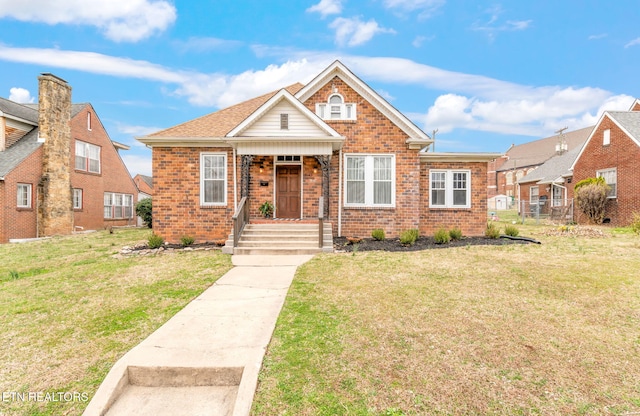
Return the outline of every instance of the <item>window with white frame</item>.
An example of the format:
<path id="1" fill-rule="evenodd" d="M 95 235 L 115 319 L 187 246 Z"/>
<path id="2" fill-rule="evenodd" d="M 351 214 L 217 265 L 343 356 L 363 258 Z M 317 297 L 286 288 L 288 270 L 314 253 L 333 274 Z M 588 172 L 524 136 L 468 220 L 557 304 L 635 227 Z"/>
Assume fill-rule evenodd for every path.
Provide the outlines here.
<path id="1" fill-rule="evenodd" d="M 100 153 L 101 148 L 98 146 L 77 140 L 76 139 L 75 150 L 75 169 L 95 173 L 100 173 Z"/>
<path id="2" fill-rule="evenodd" d="M 343 97 L 337 93 L 333 93 L 329 98 L 326 103 L 316 103 L 316 114 L 321 118 L 325 120 L 356 120 L 356 103 L 345 103 Z"/>
<path id="3" fill-rule="evenodd" d="M 607 146 L 610 145 L 610 129 L 605 129 L 603 133 L 603 146 Z"/>
<path id="4" fill-rule="evenodd" d="M 87 112 L 87 129 L 88 131 L 92 131 L 92 119 L 91 112 Z"/>
<path id="5" fill-rule="evenodd" d="M 83 208 L 83 189 L 75 188 L 73 190 L 73 208 L 78 210 Z"/>
<path id="6" fill-rule="evenodd" d="M 471 175 L 469 170 L 430 170 L 430 197 L 429 206 L 435 208 L 469 208 L 471 205 L 471 188 L 470 177 Z"/>
<path id="7" fill-rule="evenodd" d="M 602 177 L 605 181 L 609 188 L 607 196 L 609 198 L 617 198 L 617 172 L 616 168 L 610 168 L 606 169 L 600 170 L 596 172 L 596 177 Z"/>
<path id="8" fill-rule="evenodd" d="M 202 153 L 200 161 L 200 199 L 201 205 L 226 205 L 227 201 L 227 154 L 222 154 Z"/>
<path id="9" fill-rule="evenodd" d="M 539 187 L 537 186 L 535 186 L 530 188 L 530 205 L 537 205 L 539 201 Z"/>
<path id="10" fill-rule="evenodd" d="M 345 206 L 393 207 L 395 204 L 395 159 L 393 155 L 345 155 Z"/>
<path id="11" fill-rule="evenodd" d="M 104 219 L 128 219 L 132 218 L 133 212 L 133 195 L 129 194 L 125 194 L 106 192 L 104 194 Z"/>
<path id="12" fill-rule="evenodd" d="M 33 185 L 29 184 L 17 183 L 17 208 L 31 208 L 32 204 L 32 186 Z"/>

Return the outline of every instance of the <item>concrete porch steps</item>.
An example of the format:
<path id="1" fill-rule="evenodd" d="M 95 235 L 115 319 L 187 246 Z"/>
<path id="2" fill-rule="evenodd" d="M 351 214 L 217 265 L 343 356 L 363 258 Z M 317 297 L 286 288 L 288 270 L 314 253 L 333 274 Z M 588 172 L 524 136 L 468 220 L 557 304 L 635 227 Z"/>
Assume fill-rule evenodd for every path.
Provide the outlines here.
<path id="1" fill-rule="evenodd" d="M 289 255 L 314 254 L 322 252 L 333 252 L 332 228 L 330 223 L 324 223 L 324 244 L 322 248 L 318 247 L 318 223 L 277 222 L 269 223 L 247 224 L 238 242 L 238 246 L 233 250 L 233 254 L 250 254 L 271 255 L 278 254 Z"/>

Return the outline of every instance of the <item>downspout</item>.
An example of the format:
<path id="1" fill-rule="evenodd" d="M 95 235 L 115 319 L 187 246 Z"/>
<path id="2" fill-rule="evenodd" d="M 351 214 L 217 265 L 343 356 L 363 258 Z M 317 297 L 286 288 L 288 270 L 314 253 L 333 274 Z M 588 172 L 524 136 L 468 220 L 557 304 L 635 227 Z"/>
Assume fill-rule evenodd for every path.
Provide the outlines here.
<path id="1" fill-rule="evenodd" d="M 236 157 L 237 159 L 236 149 L 237 148 L 233 147 L 233 177 L 234 199 L 234 213 L 236 212 L 238 207 L 237 192 L 237 164 Z"/>
<path id="2" fill-rule="evenodd" d="M 338 206 L 338 237 L 342 237 L 342 179 L 342 162 L 343 164 L 342 148 L 340 148 L 339 153 L 339 183 Z"/>

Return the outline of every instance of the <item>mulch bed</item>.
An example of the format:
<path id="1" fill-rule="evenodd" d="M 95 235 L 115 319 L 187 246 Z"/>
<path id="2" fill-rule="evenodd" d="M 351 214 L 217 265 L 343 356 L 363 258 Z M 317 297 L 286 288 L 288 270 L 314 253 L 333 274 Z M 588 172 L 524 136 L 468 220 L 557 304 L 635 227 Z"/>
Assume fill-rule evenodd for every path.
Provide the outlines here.
<path id="1" fill-rule="evenodd" d="M 436 244 L 433 238 L 425 237 L 419 237 L 413 245 L 402 245 L 398 238 L 388 239 L 381 241 L 376 240 L 372 238 L 363 238 L 361 242 L 357 243 L 357 247 L 356 251 L 372 251 L 403 252 L 418 251 L 430 249 L 438 249 L 456 247 L 462 247 L 474 245 L 494 245 L 529 244 L 530 242 L 525 241 L 502 239 L 504 238 L 493 239 L 482 237 L 464 237 L 459 240 L 452 241 L 446 244 Z M 334 249 L 339 252 L 353 252 L 355 245 L 348 241 L 347 237 L 334 237 Z"/>

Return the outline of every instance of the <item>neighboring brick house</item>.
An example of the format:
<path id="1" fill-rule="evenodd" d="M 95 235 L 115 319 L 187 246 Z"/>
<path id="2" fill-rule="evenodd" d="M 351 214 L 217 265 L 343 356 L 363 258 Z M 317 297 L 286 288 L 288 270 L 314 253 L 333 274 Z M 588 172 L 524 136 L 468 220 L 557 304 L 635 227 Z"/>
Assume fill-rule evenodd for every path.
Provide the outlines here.
<path id="1" fill-rule="evenodd" d="M 518 181 L 518 198 L 521 202 L 518 208 L 520 212 L 524 211 L 525 215 L 537 216 L 542 215 L 558 221 L 573 221 L 573 191 L 574 185 L 570 169 L 580 150 L 581 145 L 563 154 L 552 157 L 537 168 L 526 175 Z"/>
<path id="2" fill-rule="evenodd" d="M 127 150 L 127 146 L 111 141 L 93 107 L 89 103 L 71 104 L 71 87 L 63 80 L 50 74 L 43 74 L 39 79 L 39 102 L 35 105 L 24 105 L 0 98 L 0 244 L 13 239 L 30 238 L 70 233 L 74 231 L 102 229 L 109 225 L 120 226 L 136 224 L 133 204 L 137 189 L 118 153 L 119 149 Z"/>
<path id="3" fill-rule="evenodd" d="M 518 183 L 522 178 L 553 157 L 581 146 L 585 141 L 593 127 L 588 127 L 577 130 L 552 136 L 518 145 L 512 145 L 503 156 L 489 163 L 488 184 L 487 192 L 489 199 L 499 195 L 505 195 L 514 200 L 519 199 Z"/>
<path id="4" fill-rule="evenodd" d="M 604 177 L 610 189 L 608 202 L 606 206 L 605 221 L 618 226 L 624 226 L 630 223 L 634 212 L 640 213 L 640 100 L 636 100 L 628 111 L 607 111 L 601 117 L 582 148 L 572 166 L 574 184 L 584 179 L 592 177 Z M 578 222 L 587 222 L 586 218 L 576 208 L 575 217 Z"/>
<path id="5" fill-rule="evenodd" d="M 431 234 L 436 228 L 459 226 L 466 235 L 483 235 L 486 225 L 487 162 L 500 155 L 484 153 L 435 153 L 426 151 L 432 142 L 429 136 L 337 60 L 306 85 L 296 84 L 138 139 L 153 148 L 154 211 L 153 230 L 170 242 L 176 242 L 185 234 L 200 240 L 214 240 L 228 237 L 232 227 L 232 217 L 244 197 L 248 201 L 250 221 L 260 218 L 259 206 L 269 200 L 275 207 L 273 219 L 308 220 L 318 218 L 320 196 L 324 201 L 324 216 L 331 223 L 334 236 L 369 236 L 373 229 L 383 228 L 387 236 L 396 237 L 404 230 L 418 228 L 422 234 Z"/>
<path id="6" fill-rule="evenodd" d="M 133 179 L 137 187 L 139 192 L 139 196 L 138 200 L 145 198 L 152 197 L 153 193 L 153 177 L 144 175 L 137 174 Z"/>

